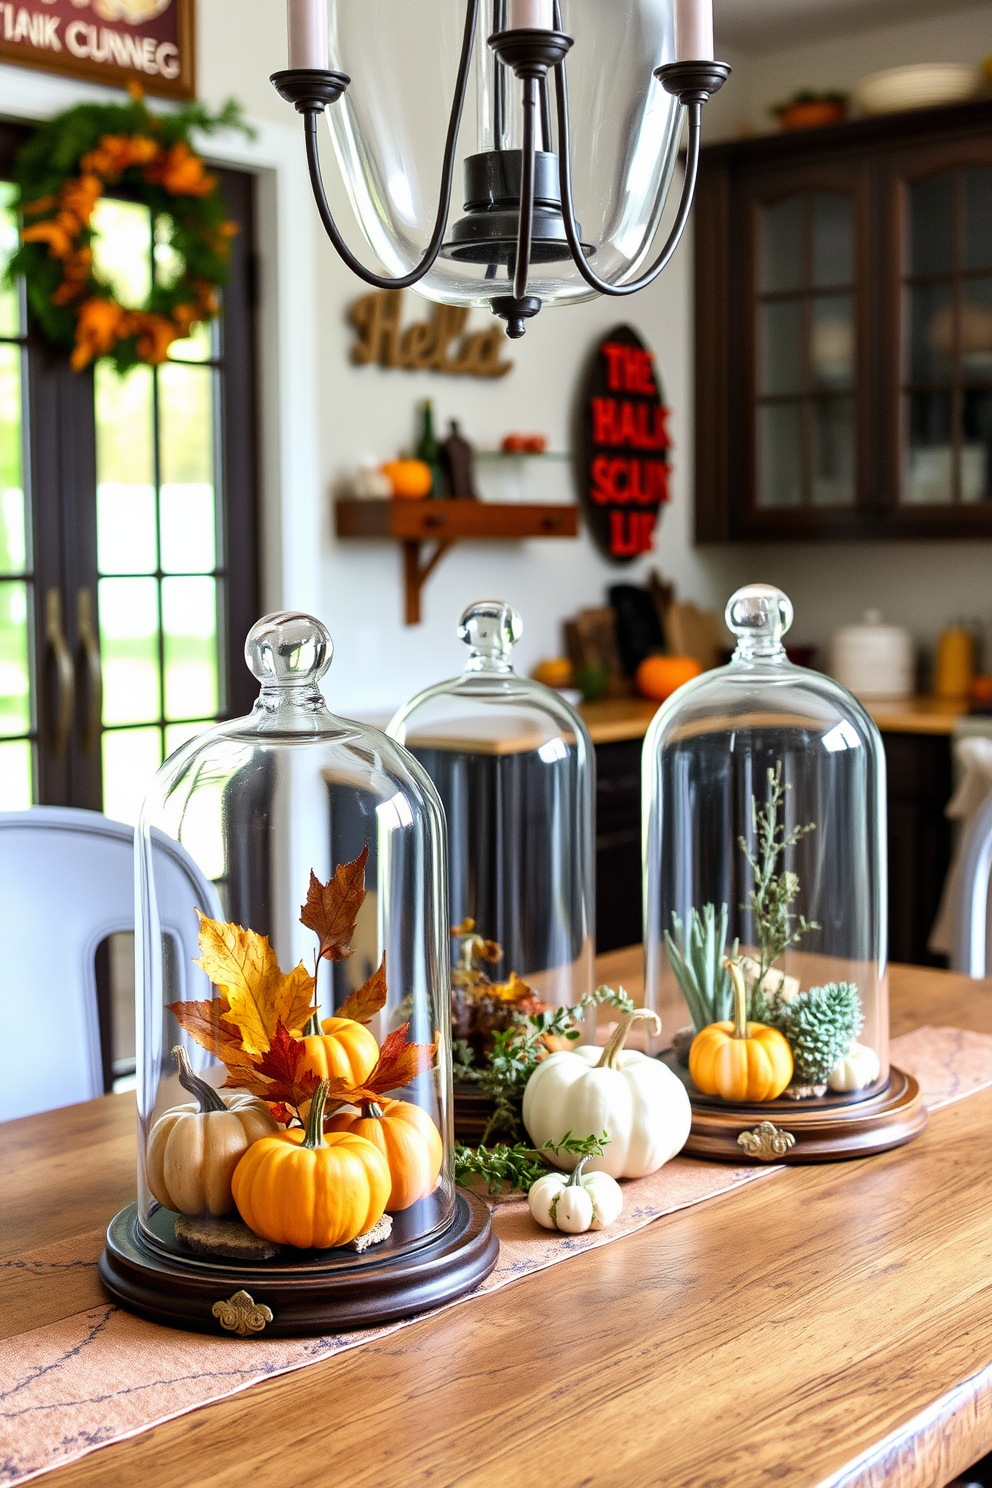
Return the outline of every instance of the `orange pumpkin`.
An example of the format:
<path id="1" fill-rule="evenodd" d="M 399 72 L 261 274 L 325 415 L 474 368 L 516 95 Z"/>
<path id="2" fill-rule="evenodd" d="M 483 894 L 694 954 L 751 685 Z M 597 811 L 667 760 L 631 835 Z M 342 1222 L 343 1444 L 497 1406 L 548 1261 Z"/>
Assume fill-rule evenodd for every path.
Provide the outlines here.
<path id="1" fill-rule="evenodd" d="M 367 1077 L 378 1060 L 379 1052 L 375 1038 L 365 1026 L 351 1019 L 334 1017 L 321 1021 L 321 1034 L 309 1034 L 303 1038 L 307 1053 L 303 1068 L 311 1070 L 321 1078 L 332 1077 L 346 1078 L 352 1085 L 360 1085 Z"/>
<path id="2" fill-rule="evenodd" d="M 235 1169 L 230 1185 L 239 1214 L 252 1231 L 273 1242 L 303 1249 L 325 1249 L 344 1245 L 375 1226 L 385 1211 L 392 1184 L 388 1162 L 374 1144 L 352 1132 L 334 1132 L 325 1138 L 323 1124 L 328 1081 L 320 1083 L 311 1102 L 306 1130 L 290 1129 L 255 1142 L 245 1153 Z"/>
<path id="3" fill-rule="evenodd" d="M 430 466 L 424 461 L 413 459 L 398 459 L 381 466 L 382 471 L 390 480 L 394 498 L 409 499 L 424 499 L 431 494 L 433 478 Z"/>
<path id="4" fill-rule="evenodd" d="M 390 1213 L 405 1209 L 434 1191 L 444 1155 L 440 1134 L 430 1115 L 420 1107 L 412 1103 L 384 1098 L 378 1103 L 365 1102 L 360 1113 L 339 1112 L 326 1123 L 329 1131 L 354 1133 L 373 1143 L 386 1159 L 390 1170 L 392 1185 L 386 1208 Z"/>
<path id="5" fill-rule="evenodd" d="M 780 1096 L 793 1078 L 793 1057 L 788 1042 L 780 1031 L 768 1025 L 746 1021 L 746 994 L 743 976 L 737 961 L 727 961 L 734 992 L 734 1020 L 711 1024 L 701 1030 L 693 1040 L 689 1055 L 690 1075 L 700 1091 L 707 1095 L 718 1095 L 729 1101 L 748 1103 L 770 1101 Z"/>
<path id="6" fill-rule="evenodd" d="M 692 657 L 666 656 L 659 655 L 646 657 L 638 667 L 635 676 L 635 685 L 642 696 L 655 701 L 664 701 L 680 686 L 702 673 L 703 669 L 699 662 Z"/>

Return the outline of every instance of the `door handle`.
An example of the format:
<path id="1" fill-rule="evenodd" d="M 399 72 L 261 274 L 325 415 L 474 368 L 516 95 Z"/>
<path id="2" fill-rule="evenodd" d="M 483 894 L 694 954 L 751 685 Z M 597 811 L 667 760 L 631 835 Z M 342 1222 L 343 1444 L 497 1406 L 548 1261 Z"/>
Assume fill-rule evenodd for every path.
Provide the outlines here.
<path id="1" fill-rule="evenodd" d="M 81 736 L 81 745 L 83 753 L 88 756 L 94 753 L 99 743 L 102 714 L 103 681 L 101 660 L 93 595 L 89 588 L 83 587 L 77 592 L 77 623 L 80 657 L 85 677 L 87 704 Z"/>
<path id="2" fill-rule="evenodd" d="M 54 667 L 54 704 L 50 721 L 49 748 L 53 757 L 60 758 L 65 754 L 71 729 L 74 709 L 74 670 L 72 658 L 65 636 L 63 625 L 61 595 L 57 588 L 50 588 L 46 593 L 45 616 L 45 634 L 48 651 Z"/>

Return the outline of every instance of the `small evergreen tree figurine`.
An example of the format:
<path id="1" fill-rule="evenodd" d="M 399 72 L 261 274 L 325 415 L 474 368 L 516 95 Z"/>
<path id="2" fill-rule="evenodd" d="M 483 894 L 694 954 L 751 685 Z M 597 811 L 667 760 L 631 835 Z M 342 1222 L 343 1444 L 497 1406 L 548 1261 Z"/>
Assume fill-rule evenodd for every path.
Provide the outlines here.
<path id="1" fill-rule="evenodd" d="M 756 844 L 754 852 L 743 835 L 739 839 L 740 846 L 752 871 L 753 883 L 746 905 L 753 917 L 760 962 L 754 992 L 761 996 L 766 975 L 780 955 L 810 931 L 821 928 L 817 922 L 808 920 L 801 914 L 794 916 L 789 908 L 798 895 L 800 886 L 797 874 L 784 868 L 784 858 L 787 851 L 815 829 L 815 823 L 795 827 L 789 833 L 779 819 L 788 787 L 782 783 L 782 765 L 779 761 L 767 774 L 768 798 L 764 807 L 759 810 L 757 797 L 752 795 L 751 808 L 752 826 Z M 760 1010 L 756 1009 L 754 1015 L 760 1018 Z"/>
<path id="2" fill-rule="evenodd" d="M 777 1023 L 786 1036 L 792 1050 L 794 1063 L 794 1086 L 822 1085 L 839 1062 L 847 1053 L 851 1043 L 861 1031 L 863 1020 L 861 1001 L 856 985 L 842 981 L 803 991 L 780 1007 Z"/>

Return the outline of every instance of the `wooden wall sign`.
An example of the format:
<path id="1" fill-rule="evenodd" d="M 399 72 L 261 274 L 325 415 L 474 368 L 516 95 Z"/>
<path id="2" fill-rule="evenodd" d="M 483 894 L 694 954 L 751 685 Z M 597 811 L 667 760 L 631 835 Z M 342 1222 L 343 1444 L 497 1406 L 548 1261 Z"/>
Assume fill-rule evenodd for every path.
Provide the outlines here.
<path id="1" fill-rule="evenodd" d="M 194 56 L 195 0 L 27 0 L 0 0 L 0 60 L 18 65 L 34 67 L 115 86 L 136 82 L 149 94 L 192 99 L 195 95 L 195 61 Z"/>
<path id="2" fill-rule="evenodd" d="M 597 545 L 612 561 L 624 563 L 651 549 L 659 508 L 669 500 L 669 454 L 668 413 L 652 353 L 630 326 L 618 326 L 607 334 L 596 350 L 588 378 L 582 414 L 582 447 L 581 490 L 588 526 Z"/>
<path id="3" fill-rule="evenodd" d="M 358 331 L 358 338 L 352 349 L 352 361 L 358 365 L 378 364 L 383 367 L 411 370 L 431 370 L 454 375 L 468 375 L 486 378 L 501 378 L 512 369 L 514 363 L 500 359 L 506 338 L 503 328 L 499 322 L 484 330 L 464 334 L 469 312 L 465 307 L 432 305 L 430 319 L 402 326 L 402 290 L 384 290 L 363 296 L 352 306 L 349 318 Z"/>

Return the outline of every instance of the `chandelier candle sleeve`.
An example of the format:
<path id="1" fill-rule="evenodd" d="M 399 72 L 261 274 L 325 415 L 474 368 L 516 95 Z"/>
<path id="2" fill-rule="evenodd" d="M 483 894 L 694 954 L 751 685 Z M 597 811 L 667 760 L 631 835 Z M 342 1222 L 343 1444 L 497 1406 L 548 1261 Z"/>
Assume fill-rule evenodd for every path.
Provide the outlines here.
<path id="1" fill-rule="evenodd" d="M 328 18 L 326 0 L 288 0 L 287 8 L 289 68 L 294 69 L 327 69 L 329 60 Z"/>
<path id="2" fill-rule="evenodd" d="M 675 0 L 675 38 L 676 60 L 680 62 L 691 61 L 714 60 L 713 11 L 712 0 Z"/>
<path id="3" fill-rule="evenodd" d="M 553 0 L 510 0 L 507 30 L 533 29 L 550 31 L 554 29 Z"/>

